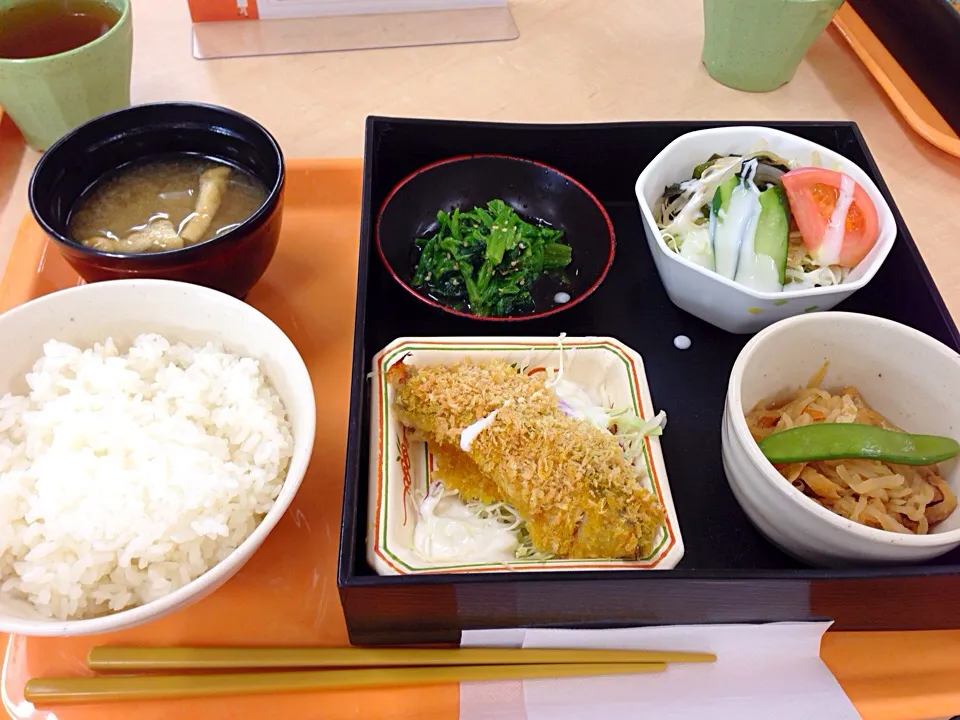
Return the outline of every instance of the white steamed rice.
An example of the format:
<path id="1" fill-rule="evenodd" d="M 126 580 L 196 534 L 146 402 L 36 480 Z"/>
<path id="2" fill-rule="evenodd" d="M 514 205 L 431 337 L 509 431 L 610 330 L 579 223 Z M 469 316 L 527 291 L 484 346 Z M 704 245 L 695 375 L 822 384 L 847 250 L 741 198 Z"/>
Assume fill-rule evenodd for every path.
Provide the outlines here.
<path id="1" fill-rule="evenodd" d="M 213 342 L 196 348 L 153 334 L 142 334 L 125 353 L 109 339 L 86 350 L 53 339 L 45 344 L 44 353 L 27 376 L 28 396 L 5 394 L 0 401 L 0 593 L 6 598 L 30 603 L 44 618 L 73 619 L 96 616 L 149 602 L 176 590 L 213 567 L 248 537 L 274 502 L 282 486 L 293 450 L 293 438 L 282 402 L 254 359 L 232 355 Z"/>

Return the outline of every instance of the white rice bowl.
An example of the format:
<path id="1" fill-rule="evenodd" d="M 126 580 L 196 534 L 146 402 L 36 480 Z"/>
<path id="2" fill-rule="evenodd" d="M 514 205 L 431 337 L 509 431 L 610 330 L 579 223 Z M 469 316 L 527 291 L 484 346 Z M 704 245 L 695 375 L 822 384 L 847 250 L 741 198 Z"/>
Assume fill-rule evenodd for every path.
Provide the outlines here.
<path id="1" fill-rule="evenodd" d="M 274 323 L 248 304 L 203 287 L 163 280 L 122 280 L 80 286 L 41 297 L 0 315 L 0 333 L 5 345 L 0 366 L 0 632 L 54 636 L 102 633 L 133 627 L 189 605 L 214 591 L 243 567 L 288 509 L 304 476 L 313 446 L 317 413 L 311 380 L 296 347 Z"/>
<path id="2" fill-rule="evenodd" d="M 154 334 L 143 334 L 122 352 L 110 338 L 85 350 L 53 339 L 44 345 L 44 354 L 27 376 L 28 396 L 7 394 L 0 398 L 0 592 L 31 603 L 42 616 L 64 620 L 91 617 L 149 602 L 183 586 L 216 565 L 247 538 L 277 498 L 293 449 L 293 439 L 281 400 L 268 383 L 255 359 L 229 354 L 216 342 L 195 348 Z"/>

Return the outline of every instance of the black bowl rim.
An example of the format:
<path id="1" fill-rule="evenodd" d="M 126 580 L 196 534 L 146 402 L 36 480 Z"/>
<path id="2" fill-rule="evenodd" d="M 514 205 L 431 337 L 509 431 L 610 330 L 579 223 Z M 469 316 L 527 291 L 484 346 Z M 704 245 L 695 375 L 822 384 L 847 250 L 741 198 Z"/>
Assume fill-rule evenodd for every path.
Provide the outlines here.
<path id="1" fill-rule="evenodd" d="M 276 138 L 259 122 L 244 114 L 226 107 L 206 103 L 184 102 L 170 102 L 148 103 L 133 105 L 106 113 L 90 120 L 65 134 L 45 151 L 32 172 L 28 186 L 28 201 L 32 215 L 46 234 L 60 244 L 87 256 L 106 258 L 122 261 L 136 258 L 140 260 L 156 258 L 157 262 L 173 256 L 197 252 L 199 248 L 207 249 L 247 234 L 273 211 L 285 183 L 286 172 L 284 155 Z M 232 117 L 250 125 L 268 140 L 279 161 L 279 170 L 277 179 L 259 207 L 252 215 L 236 227 L 222 235 L 189 246 L 149 253 L 118 253 L 90 248 L 75 241 L 56 231 L 37 209 L 34 194 L 34 188 L 37 176 L 57 150 L 83 128 L 106 119 L 134 111 L 160 107 L 165 108 L 197 108 Z M 214 132 L 213 126 L 208 126 Z"/>
<path id="2" fill-rule="evenodd" d="M 480 321 L 503 322 L 518 322 L 542 318 L 562 312 L 579 304 L 592 295 L 605 279 L 613 263 L 616 247 L 616 239 L 613 223 L 602 204 L 593 193 L 581 183 L 567 174 L 549 165 L 538 161 L 505 154 L 491 153 L 475 153 L 455 156 L 433 162 L 418 169 L 408 175 L 395 185 L 382 203 L 377 216 L 375 238 L 378 253 L 383 264 L 397 283 L 413 296 L 426 304 L 454 315 Z M 385 209 L 401 188 L 416 177 L 439 166 L 471 160 L 492 158 L 535 165 L 561 177 L 575 186 L 596 206 L 607 226 L 609 239 L 609 251 L 606 263 L 596 280 L 582 293 L 568 302 L 543 311 L 522 315 L 500 316 L 479 316 L 451 308 L 420 293 L 401 278 L 388 261 L 382 247 L 380 233 L 381 220 Z"/>

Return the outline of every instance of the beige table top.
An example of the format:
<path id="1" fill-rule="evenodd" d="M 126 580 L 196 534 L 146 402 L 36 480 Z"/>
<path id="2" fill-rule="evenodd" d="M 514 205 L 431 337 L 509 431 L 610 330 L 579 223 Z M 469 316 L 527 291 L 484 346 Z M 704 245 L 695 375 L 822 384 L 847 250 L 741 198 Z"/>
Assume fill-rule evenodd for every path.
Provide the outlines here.
<path id="1" fill-rule="evenodd" d="M 256 118 L 273 131 L 289 157 L 361 156 L 365 116 L 372 114 L 544 122 L 618 121 L 652 119 L 852 119 L 859 124 L 901 210 L 953 314 L 960 317 L 960 161 L 930 146 L 907 127 L 867 72 L 833 29 L 818 39 L 790 85 L 770 94 L 749 94 L 728 89 L 711 80 L 698 60 L 703 32 L 700 0 L 510 0 L 521 37 L 513 42 L 205 61 L 192 59 L 190 22 L 185 0 L 135 0 L 134 102 L 185 99 L 224 104 Z M 37 154 L 0 153 L 0 267 L 4 266 L 19 223 L 26 210 L 26 184 Z M 449 88 L 470 87 L 454 99 Z"/>

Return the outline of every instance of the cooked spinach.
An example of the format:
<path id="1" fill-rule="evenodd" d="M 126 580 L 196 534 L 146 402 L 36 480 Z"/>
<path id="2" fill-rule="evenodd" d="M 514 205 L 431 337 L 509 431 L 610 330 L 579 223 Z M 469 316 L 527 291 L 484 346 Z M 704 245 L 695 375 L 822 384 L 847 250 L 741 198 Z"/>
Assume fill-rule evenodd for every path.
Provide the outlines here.
<path id="1" fill-rule="evenodd" d="M 433 236 L 415 240 L 420 253 L 412 280 L 413 286 L 431 295 L 448 306 L 480 316 L 499 317 L 533 312 L 535 308 L 531 290 L 533 285 L 543 274 L 567 267 L 573 258 L 570 246 L 561 242 L 564 232 L 549 227 L 532 224 L 522 220 L 512 208 L 501 200 L 494 200 L 465 213 L 456 208 L 451 212 L 440 211 L 437 215 L 439 229 Z"/>

